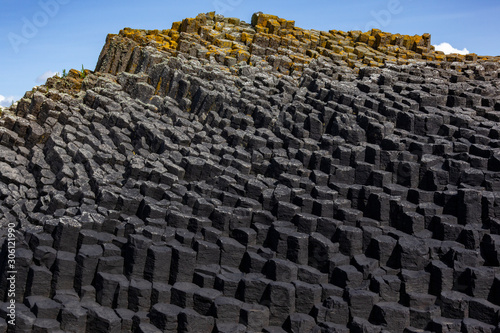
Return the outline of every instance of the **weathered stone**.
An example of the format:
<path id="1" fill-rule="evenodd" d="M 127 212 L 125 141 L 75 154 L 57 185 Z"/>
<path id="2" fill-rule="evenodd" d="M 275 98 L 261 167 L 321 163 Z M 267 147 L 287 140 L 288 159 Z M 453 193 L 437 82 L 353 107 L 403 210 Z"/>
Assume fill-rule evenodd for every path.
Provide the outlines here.
<path id="1" fill-rule="evenodd" d="M 16 105 L 0 110 L 0 223 L 2 227 L 0 259 L 0 299 L 0 331 L 8 331 L 9 304 L 15 271 L 16 332 L 119 332 L 268 332 L 493 331 L 499 327 L 500 285 L 497 268 L 500 264 L 500 144 L 499 57 L 443 54 L 431 47 L 429 34 L 409 36 L 378 31 L 319 31 L 296 28 L 294 22 L 261 12 L 253 15 L 251 24 L 211 12 L 176 22 L 167 30 L 124 29 L 107 38 L 94 72 L 70 70 L 65 77 L 54 77 L 26 94 Z"/>

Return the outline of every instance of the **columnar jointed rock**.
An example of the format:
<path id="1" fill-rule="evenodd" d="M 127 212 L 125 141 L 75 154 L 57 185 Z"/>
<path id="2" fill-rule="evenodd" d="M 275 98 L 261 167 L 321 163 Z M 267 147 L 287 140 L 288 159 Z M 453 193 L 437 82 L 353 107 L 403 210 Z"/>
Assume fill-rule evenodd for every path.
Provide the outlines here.
<path id="1" fill-rule="evenodd" d="M 9 319 L 12 232 L 8 228 L 16 228 L 16 331 L 120 332 L 275 332 L 484 331 L 500 330 L 500 100 L 500 58 L 435 53 L 428 35 L 405 36 L 373 30 L 366 32 L 321 31 L 300 29 L 292 21 L 257 12 L 250 23 L 209 13 L 171 24 L 171 29 L 146 31 L 127 28 L 107 38 L 94 72 L 71 70 L 66 78 L 52 78 L 0 114 L 0 259 L 1 332 Z"/>

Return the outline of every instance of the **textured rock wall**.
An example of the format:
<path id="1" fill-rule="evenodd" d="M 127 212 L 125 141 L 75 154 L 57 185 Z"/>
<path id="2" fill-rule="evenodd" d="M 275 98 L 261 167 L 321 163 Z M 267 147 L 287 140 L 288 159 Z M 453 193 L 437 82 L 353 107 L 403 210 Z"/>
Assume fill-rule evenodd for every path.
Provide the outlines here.
<path id="1" fill-rule="evenodd" d="M 173 24 L 171 29 L 159 31 L 124 29 L 117 35 L 109 35 L 94 72 L 70 71 L 68 78 L 52 78 L 2 113 L 0 120 L 0 220 L 4 241 L 7 223 L 16 224 L 16 332 L 411 332 L 498 332 L 500 304 L 500 66 L 496 57 L 446 56 L 432 50 L 429 35 L 408 37 L 373 30 L 369 32 L 309 31 L 295 27 L 295 22 L 257 13 L 250 24 L 208 13 Z M 7 331 L 8 302 L 7 263 L 8 245 L 6 240 L 1 251 L 0 330 Z"/>

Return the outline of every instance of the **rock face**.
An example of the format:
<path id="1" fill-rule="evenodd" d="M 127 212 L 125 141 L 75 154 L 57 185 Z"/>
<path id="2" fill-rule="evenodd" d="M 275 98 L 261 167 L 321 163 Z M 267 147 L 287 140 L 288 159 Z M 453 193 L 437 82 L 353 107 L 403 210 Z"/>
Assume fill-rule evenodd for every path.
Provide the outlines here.
<path id="1" fill-rule="evenodd" d="M 251 24 L 209 13 L 174 23 L 171 29 L 148 31 L 127 29 L 108 37 L 94 72 L 70 71 L 67 78 L 51 78 L 0 115 L 0 220 L 2 231 L 0 297 L 2 304 L 0 331 L 7 331 L 10 300 L 16 300 L 16 332 L 328 332 L 433 331 L 492 332 L 500 329 L 500 58 L 441 54 L 434 51 L 428 34 L 410 37 L 373 30 L 367 33 L 297 29 L 294 22 L 265 14 L 254 14 Z M 9 267 L 9 225 L 16 228 L 15 268 Z M 15 269 L 15 296 L 9 294 L 9 273 Z"/>

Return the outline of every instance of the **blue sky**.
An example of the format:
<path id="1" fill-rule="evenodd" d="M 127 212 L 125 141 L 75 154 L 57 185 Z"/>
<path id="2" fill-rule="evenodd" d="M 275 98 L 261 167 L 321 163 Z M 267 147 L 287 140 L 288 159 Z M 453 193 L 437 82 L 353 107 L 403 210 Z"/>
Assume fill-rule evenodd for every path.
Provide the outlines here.
<path id="1" fill-rule="evenodd" d="M 82 64 L 89 69 L 94 69 L 107 34 L 114 33 L 125 27 L 148 29 L 161 29 L 170 28 L 172 22 L 195 16 L 199 13 L 213 11 L 250 22 L 252 13 L 260 11 L 296 21 L 296 26 L 308 29 L 329 30 L 368 30 L 375 27 L 387 32 L 409 34 L 431 33 L 433 45 L 445 42 L 460 50 L 464 49 L 482 55 L 500 55 L 500 46 L 498 34 L 500 30 L 500 2 L 496 0 L 478 0 L 474 1 L 456 0 L 431 1 L 427 0 L 365 0 L 353 1 L 321 0 L 317 1 L 247 0 L 230 0 L 144 1 L 110 0 L 0 0 L 0 106 L 10 105 L 12 99 L 19 99 L 35 85 L 43 84 L 47 75 L 70 68 L 81 69 Z"/>

